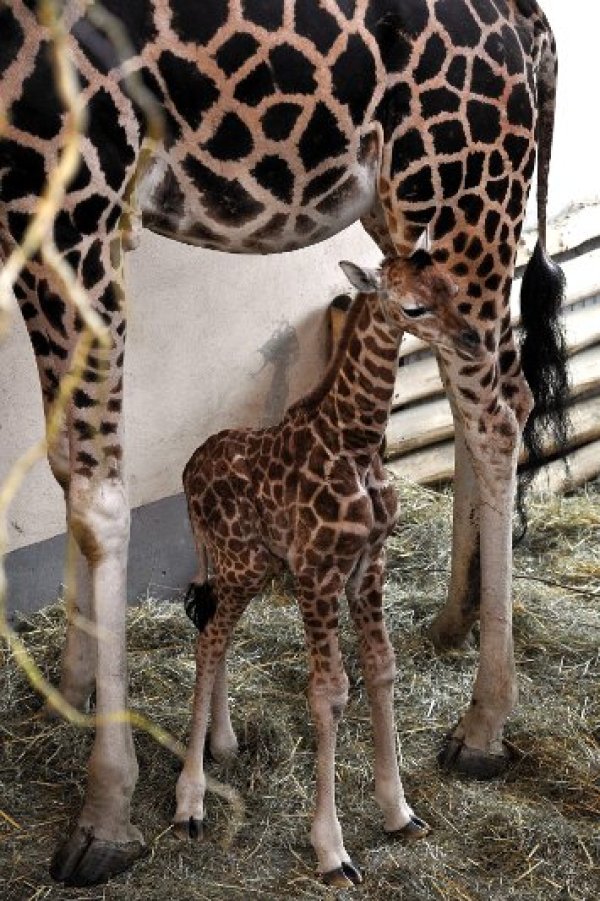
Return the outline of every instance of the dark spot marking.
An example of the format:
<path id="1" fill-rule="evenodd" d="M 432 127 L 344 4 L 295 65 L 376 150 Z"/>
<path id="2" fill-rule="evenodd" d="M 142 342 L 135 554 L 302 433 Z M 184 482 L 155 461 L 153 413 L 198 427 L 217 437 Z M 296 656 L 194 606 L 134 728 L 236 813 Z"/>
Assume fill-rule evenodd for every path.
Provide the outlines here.
<path id="1" fill-rule="evenodd" d="M 0 140 L 0 194 L 4 203 L 26 196 L 39 196 L 44 188 L 45 180 L 45 172 L 44 159 L 41 154 L 34 150 L 10 140 Z"/>
<path id="2" fill-rule="evenodd" d="M 5 4 L 0 7 L 0 33 L 2 37 L 0 44 L 0 77 L 17 57 L 17 55 L 24 38 L 23 30 L 13 13 Z"/>
<path id="3" fill-rule="evenodd" d="M 433 137 L 436 153 L 440 155 L 458 153 L 466 147 L 467 141 L 462 123 L 458 120 L 451 120 L 434 124 L 430 127 L 430 131 Z"/>
<path id="4" fill-rule="evenodd" d="M 341 177 L 346 170 L 342 167 L 334 167 L 315 177 L 307 184 L 303 192 L 302 203 L 304 206 L 308 204 L 313 200 L 325 194 Z"/>
<path id="5" fill-rule="evenodd" d="M 463 165 L 460 161 L 439 164 L 439 173 L 442 185 L 444 200 L 456 195 L 462 186 L 463 180 Z"/>
<path id="6" fill-rule="evenodd" d="M 513 125 L 522 127 L 527 129 L 531 129 L 533 124 L 533 112 L 530 97 L 527 88 L 522 84 L 518 84 L 513 87 L 507 103 L 507 113 L 509 122 Z"/>
<path id="7" fill-rule="evenodd" d="M 38 289 L 38 296 L 41 310 L 45 318 L 48 325 L 61 334 L 63 338 L 67 338 L 67 334 L 63 319 L 67 307 L 60 297 L 49 288 L 48 282 L 45 279 L 40 282 Z"/>
<path id="8" fill-rule="evenodd" d="M 453 248 L 456 253 L 462 253 L 467 245 L 467 236 L 465 232 L 460 232 L 453 240 Z"/>
<path id="9" fill-rule="evenodd" d="M 348 145 L 348 140 L 346 136 L 340 129 L 333 114 L 323 102 L 319 101 L 316 106 L 312 116 L 299 142 L 299 152 L 305 168 L 309 171 L 328 158 L 337 156 L 345 151 Z"/>
<path id="10" fill-rule="evenodd" d="M 264 205 L 253 198 L 245 189 L 237 179 L 230 180 L 215 173 L 189 154 L 184 161 L 183 167 L 202 195 L 202 202 L 212 218 L 225 224 L 242 226 L 255 218 L 264 210 Z"/>
<path id="11" fill-rule="evenodd" d="M 269 155 L 262 158 L 253 169 L 251 173 L 261 186 L 268 190 L 280 200 L 286 203 L 291 203 L 293 197 L 294 177 L 286 161 L 279 156 Z"/>
<path id="12" fill-rule="evenodd" d="M 302 94 L 311 95 L 315 92 L 317 85 L 314 75 L 315 67 L 302 53 L 290 44 L 284 43 L 271 50 L 269 56 L 275 84 L 281 92 L 289 94 Z"/>
<path id="13" fill-rule="evenodd" d="M 242 10 L 244 18 L 253 22 L 268 31 L 272 32 L 282 27 L 283 23 L 283 14 L 284 0 L 242 0 Z"/>
<path id="14" fill-rule="evenodd" d="M 400 171 L 404 170 L 409 164 L 422 158 L 425 154 L 425 147 L 422 136 L 418 129 L 412 129 L 394 141 L 392 149 L 391 172 L 392 177 Z"/>
<path id="15" fill-rule="evenodd" d="M 376 83 L 376 73 L 375 64 L 371 53 L 361 38 L 357 35 L 349 35 L 347 48 L 340 56 L 332 68 L 332 84 L 334 96 L 342 103 L 348 106 L 353 121 L 356 126 L 363 121 L 368 105 L 372 98 Z"/>
<path id="16" fill-rule="evenodd" d="M 439 212 L 435 223 L 434 232 L 434 236 L 436 239 L 440 239 L 453 230 L 456 224 L 456 216 L 451 206 L 444 206 Z"/>
<path id="17" fill-rule="evenodd" d="M 397 191 L 398 199 L 408 201 L 428 201 L 434 198 L 434 190 L 432 174 L 432 170 L 430 166 L 426 165 L 400 182 Z"/>
<path id="18" fill-rule="evenodd" d="M 265 113 L 261 120 L 265 136 L 270 139 L 276 141 L 281 141 L 287 139 L 292 131 L 302 110 L 301 106 L 296 103 L 283 103 L 273 104 Z"/>
<path id="19" fill-rule="evenodd" d="M 228 112 L 224 116 L 212 137 L 204 144 L 204 148 L 216 159 L 223 161 L 240 160 L 250 154 L 255 144 L 250 130 L 235 112 Z"/>
<path id="20" fill-rule="evenodd" d="M 397 127 L 411 112 L 411 92 L 409 86 L 404 83 L 400 82 L 385 93 L 383 98 L 375 113 L 375 118 L 382 124 L 385 141 L 390 140 Z"/>
<path id="21" fill-rule="evenodd" d="M 466 255 L 469 259 L 474 260 L 478 259 L 481 255 L 483 251 L 483 246 L 481 241 L 478 237 L 474 237 L 470 242 L 466 251 Z"/>
<path id="22" fill-rule="evenodd" d="M 492 210 L 487 213 L 485 223 L 485 231 L 486 239 L 490 244 L 494 241 L 501 219 L 500 215 L 496 210 Z"/>
<path id="23" fill-rule="evenodd" d="M 163 78 L 170 98 L 179 114 L 192 128 L 196 129 L 202 120 L 202 114 L 212 107 L 219 95 L 218 90 L 212 79 L 201 73 L 196 64 L 165 49 L 161 55 L 158 62 L 159 71 Z"/>
<path id="24" fill-rule="evenodd" d="M 61 129 L 63 110 L 54 87 L 55 81 L 48 41 L 41 43 L 30 74 L 24 81 L 21 97 L 12 106 L 10 116 L 13 125 L 20 130 L 48 141 L 55 137 Z"/>
<path id="25" fill-rule="evenodd" d="M 446 77 L 447 83 L 461 91 L 464 86 L 467 68 L 466 63 L 466 58 L 462 55 L 454 58 L 448 68 Z"/>
<path id="26" fill-rule="evenodd" d="M 340 33 L 340 29 L 334 16 L 325 9 L 319 0 L 303 0 L 295 5 L 295 29 L 298 34 L 309 39 L 323 55 L 327 53 Z"/>
<path id="27" fill-rule="evenodd" d="M 131 146 L 124 128 L 120 124 L 118 120 L 119 114 L 110 94 L 105 89 L 101 87 L 91 99 L 88 106 L 88 136 L 95 147 L 104 176 L 109 186 L 116 191 L 121 187 L 126 176 L 128 167 L 135 161 L 135 149 Z"/>
<path id="28" fill-rule="evenodd" d="M 354 176 L 348 176 L 341 184 L 317 205 L 317 210 L 324 215 L 330 215 L 339 211 L 358 192 L 359 188 L 357 180 Z"/>
<path id="29" fill-rule="evenodd" d="M 257 106 L 261 101 L 275 92 L 275 87 L 272 72 L 267 63 L 263 62 L 248 74 L 237 86 L 234 93 L 235 98 L 239 101 L 249 106 Z"/>
<path id="30" fill-rule="evenodd" d="M 446 49 L 444 43 L 438 34 L 433 34 L 428 39 L 414 74 L 414 78 L 417 84 L 421 84 L 430 79 L 435 77 L 441 70 L 446 58 Z"/>
<path id="31" fill-rule="evenodd" d="M 520 216 L 523 209 L 524 201 L 523 190 L 520 183 L 515 180 L 512 184 L 509 201 L 506 208 L 507 214 L 514 220 Z"/>
<path id="32" fill-rule="evenodd" d="M 50 347 L 47 338 L 41 333 L 37 331 L 30 331 L 29 336 L 36 357 L 45 357 L 50 355 Z"/>
<path id="33" fill-rule="evenodd" d="M 445 112 L 457 112 L 460 106 L 460 99 L 456 93 L 444 87 L 422 92 L 420 96 L 422 112 L 423 118 L 428 119 Z"/>
<path id="34" fill-rule="evenodd" d="M 82 270 L 81 274 L 84 287 L 88 290 L 95 285 L 104 276 L 104 268 L 101 261 L 102 243 L 100 240 L 95 240 L 88 251 L 82 265 Z"/>
<path id="35" fill-rule="evenodd" d="M 76 228 L 83 234 L 89 235 L 98 231 L 99 227 L 99 221 L 102 215 L 106 210 L 110 203 L 109 199 L 98 194 L 93 195 L 77 204 L 73 212 L 73 221 Z"/>
<path id="36" fill-rule="evenodd" d="M 496 305 L 493 300 L 486 300 L 481 306 L 479 313 L 479 319 L 483 321 L 495 321 L 497 316 Z"/>
<path id="37" fill-rule="evenodd" d="M 473 225 L 477 224 L 483 211 L 484 203 L 482 199 L 475 194 L 466 194 L 458 200 L 458 205 L 463 212 L 467 223 Z"/>
<path id="38" fill-rule="evenodd" d="M 255 53 L 259 46 L 258 42 L 252 35 L 245 33 L 236 33 L 225 42 L 219 49 L 216 54 L 216 60 L 219 66 L 226 75 L 230 76 L 240 68 Z"/>
<path id="39" fill-rule="evenodd" d="M 73 393 L 73 402 L 76 407 L 80 409 L 90 408 L 97 405 L 98 401 L 93 398 L 81 388 L 77 388 Z"/>
<path id="40" fill-rule="evenodd" d="M 494 259 L 492 255 L 488 253 L 484 258 L 480 264 L 477 270 L 477 277 L 483 278 L 487 276 L 493 270 L 494 266 Z"/>
<path id="41" fill-rule="evenodd" d="M 496 141 L 501 134 L 500 115 L 499 109 L 494 105 L 476 100 L 472 100 L 467 103 L 467 117 L 473 141 L 490 144 Z"/>
<path id="42" fill-rule="evenodd" d="M 507 194 L 509 186 L 509 178 L 507 175 L 506 177 L 495 181 L 489 181 L 487 184 L 487 189 L 488 197 L 493 201 L 499 203 L 503 202 Z"/>
<path id="43" fill-rule="evenodd" d="M 436 18 L 445 28 L 451 40 L 452 45 L 456 47 L 476 47 L 481 37 L 481 30 L 464 0 L 436 0 L 435 7 Z"/>
<path id="44" fill-rule="evenodd" d="M 229 12 L 229 0 L 211 0 L 207 3 L 190 2 L 190 0 L 170 0 L 169 7 L 172 11 L 171 21 L 174 32 L 182 41 L 196 44 L 205 45 L 212 39 L 219 29 L 227 20 Z M 252 1 L 246 0 L 246 4 Z"/>
<path id="45" fill-rule="evenodd" d="M 381 4 L 373 3 L 368 6 L 365 18 L 365 24 L 373 33 L 377 42 L 384 68 L 388 73 L 401 72 L 406 66 L 411 57 L 412 46 L 409 40 L 404 34 L 403 22 L 397 14 L 390 12 L 381 16 Z"/>
<path id="46" fill-rule="evenodd" d="M 471 92 L 477 94 L 493 98 L 500 98 L 503 94 L 505 82 L 501 76 L 497 75 L 486 60 L 476 55 L 473 64 L 473 68 L 471 82 Z"/>

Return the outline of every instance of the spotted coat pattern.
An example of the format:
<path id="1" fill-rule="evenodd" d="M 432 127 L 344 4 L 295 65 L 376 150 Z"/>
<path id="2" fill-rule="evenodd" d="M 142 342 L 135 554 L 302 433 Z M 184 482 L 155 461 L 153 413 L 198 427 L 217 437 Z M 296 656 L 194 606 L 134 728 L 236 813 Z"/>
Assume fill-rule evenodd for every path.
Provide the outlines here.
<path id="1" fill-rule="evenodd" d="M 292 572 L 305 629 L 310 666 L 309 698 L 317 730 L 317 798 L 312 837 L 325 882 L 343 887 L 361 879 L 343 846 L 339 822 L 326 801 L 334 797 L 333 768 L 336 729 L 346 703 L 348 684 L 337 639 L 338 605 L 344 589 L 359 637 L 363 673 L 373 705 L 383 707 L 388 716 L 378 718 L 374 708 L 376 794 L 382 807 L 387 831 L 415 838 L 429 831 L 406 804 L 395 758 L 388 755 L 395 744 L 393 714 L 394 653 L 383 618 L 384 542 L 396 523 L 397 495 L 383 468 L 379 450 L 389 416 L 398 365 L 399 344 L 404 330 L 455 353 L 464 361 L 480 360 L 487 356 L 478 334 L 454 308 L 457 286 L 423 249 L 406 260 L 391 259 L 384 264 L 379 291 L 356 297 L 331 367 L 318 387 L 291 407 L 279 425 L 268 429 L 227 430 L 209 438 L 192 456 L 182 476 L 199 557 L 200 584 L 192 585 L 188 611 L 201 631 L 197 647 L 197 679 L 190 747 L 177 788 L 176 833 L 195 838 L 203 831 L 203 757 L 211 692 L 223 697 L 224 655 L 234 627 L 248 602 L 264 587 L 270 575 L 285 565 Z M 212 751 L 234 746 L 229 717 L 213 700 Z M 208 558 L 214 573 L 208 581 Z"/>
<path id="2" fill-rule="evenodd" d="M 89 119 L 80 167 L 54 225 L 55 243 L 89 293 L 92 304 L 110 329 L 112 347 L 90 353 L 82 384 L 74 393 L 61 440 L 50 454 L 50 464 L 66 493 L 68 522 L 82 552 L 79 609 L 90 617 L 92 595 L 100 627 L 110 621 L 115 643 L 110 652 L 74 626 L 68 632 L 61 688 L 76 707 L 84 705 L 96 680 L 98 711 L 109 714 L 126 703 L 123 612 L 129 515 L 122 480 L 122 372 L 126 325 L 122 270 L 123 249 L 134 245 L 139 223 L 179 240 L 232 252 L 277 253 L 323 240 L 359 217 L 385 254 L 406 254 L 424 225 L 430 227 L 436 258 L 460 284 L 459 311 L 479 333 L 489 354 L 485 361 L 461 362 L 441 348 L 439 355 L 457 423 L 457 463 L 453 560 L 449 602 L 432 629 L 437 644 L 458 644 L 481 616 L 481 660 L 471 706 L 453 734 L 448 762 L 467 771 L 492 772 L 501 758 L 501 731 L 515 698 L 510 627 L 510 519 L 518 438 L 532 404 L 510 325 L 508 299 L 513 266 L 536 154 L 536 127 L 540 177 L 540 253 L 531 271 L 533 282 L 549 268 L 544 252 L 546 190 L 554 107 L 556 56 L 553 36 L 536 0 L 129 0 L 104 0 L 104 7 L 120 19 L 131 37 L 123 68 L 107 38 L 89 21 L 83 0 L 66 0 L 62 5 Z M 65 120 L 53 79 L 48 33 L 37 20 L 35 0 L 0 2 L 0 100 L 11 115 L 0 143 L 0 253 L 5 257 L 20 239 L 64 141 Z M 52 863 L 55 877 L 80 884 L 97 881 L 126 866 L 142 850 L 141 834 L 130 824 L 129 803 L 137 772 L 128 725 L 106 721 L 97 731 L 84 806 L 75 832 Z M 53 273 L 36 257 L 24 268 L 15 290 L 34 348 L 46 410 L 68 365 L 81 326 Z M 165 137 L 148 160 L 145 118 L 128 93 L 124 72 L 137 72 L 164 115 Z M 144 176 L 133 182 L 141 158 Z"/>

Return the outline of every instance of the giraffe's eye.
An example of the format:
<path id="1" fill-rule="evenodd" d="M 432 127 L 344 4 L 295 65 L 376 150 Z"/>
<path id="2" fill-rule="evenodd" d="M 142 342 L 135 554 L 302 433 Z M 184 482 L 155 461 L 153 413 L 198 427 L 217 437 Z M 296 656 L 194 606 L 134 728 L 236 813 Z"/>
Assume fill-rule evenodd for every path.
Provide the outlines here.
<path id="1" fill-rule="evenodd" d="M 424 307 L 414 307 L 412 308 L 404 308 L 404 313 L 408 318 L 415 319 L 423 316 L 428 314 L 429 310 Z"/>

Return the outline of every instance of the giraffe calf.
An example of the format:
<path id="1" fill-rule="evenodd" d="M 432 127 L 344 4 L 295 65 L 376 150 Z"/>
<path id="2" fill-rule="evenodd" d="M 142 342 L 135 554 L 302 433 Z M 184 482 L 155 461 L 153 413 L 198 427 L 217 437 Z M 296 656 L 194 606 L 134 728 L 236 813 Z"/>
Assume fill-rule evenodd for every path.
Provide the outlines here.
<path id="1" fill-rule="evenodd" d="M 457 288 L 422 245 L 408 259 L 387 259 L 379 271 L 366 271 L 346 262 L 341 265 L 359 293 L 354 301 L 335 357 L 317 389 L 290 407 L 279 425 L 266 429 L 225 430 L 211 437 L 190 457 L 183 478 L 193 532 L 199 555 L 199 576 L 188 597 L 187 611 L 198 627 L 197 672 L 191 739 L 177 787 L 176 833 L 196 839 L 202 832 L 204 788 L 203 756 L 208 720 L 211 714 L 211 749 L 218 757 L 237 748 L 227 706 L 225 652 L 234 628 L 249 601 L 263 589 L 274 565 L 286 565 L 294 576 L 297 599 L 304 624 L 309 658 L 309 700 L 317 732 L 317 798 L 311 836 L 324 882 L 345 888 L 362 880 L 345 848 L 335 806 L 334 766 L 337 726 L 347 702 L 348 686 L 338 643 L 338 604 L 344 591 L 358 633 L 361 662 L 370 701 L 375 753 L 375 793 L 383 813 L 385 831 L 411 839 L 426 835 L 430 828 L 415 814 L 405 799 L 397 764 L 393 711 L 394 653 L 383 619 L 384 543 L 396 523 L 397 498 L 382 465 L 379 448 L 388 421 L 398 363 L 399 344 L 404 330 L 469 360 L 485 355 L 478 335 L 455 309 Z"/>

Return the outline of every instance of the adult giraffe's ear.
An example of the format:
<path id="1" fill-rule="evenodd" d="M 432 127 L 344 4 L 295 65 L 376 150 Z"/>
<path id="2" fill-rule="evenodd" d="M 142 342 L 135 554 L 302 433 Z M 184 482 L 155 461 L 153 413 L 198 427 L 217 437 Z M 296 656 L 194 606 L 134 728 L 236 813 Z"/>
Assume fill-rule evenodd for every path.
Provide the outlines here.
<path id="1" fill-rule="evenodd" d="M 379 293 L 382 289 L 382 279 L 381 272 L 376 269 L 366 269 L 348 261 L 342 261 L 339 265 L 352 285 L 359 291 L 363 293 Z"/>

